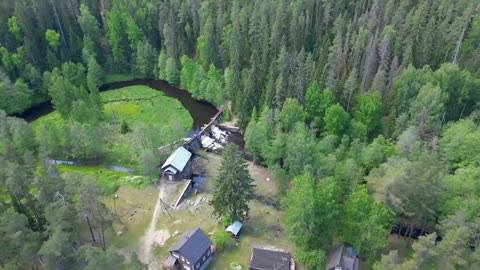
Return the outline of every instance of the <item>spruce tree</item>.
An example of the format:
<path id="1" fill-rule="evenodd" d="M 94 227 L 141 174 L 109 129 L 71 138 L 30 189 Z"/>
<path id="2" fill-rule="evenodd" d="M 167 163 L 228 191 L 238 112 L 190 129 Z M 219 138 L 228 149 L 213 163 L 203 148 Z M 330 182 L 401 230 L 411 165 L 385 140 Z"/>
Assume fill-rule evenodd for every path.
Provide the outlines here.
<path id="1" fill-rule="evenodd" d="M 235 219 L 245 220 L 248 216 L 249 206 L 248 204 L 254 188 L 253 181 L 247 169 L 247 163 L 243 160 L 238 146 L 234 144 L 230 144 L 226 146 L 223 155 L 223 160 L 216 179 L 213 197 L 210 203 L 213 207 L 213 214 L 219 217 L 229 216 Z"/>

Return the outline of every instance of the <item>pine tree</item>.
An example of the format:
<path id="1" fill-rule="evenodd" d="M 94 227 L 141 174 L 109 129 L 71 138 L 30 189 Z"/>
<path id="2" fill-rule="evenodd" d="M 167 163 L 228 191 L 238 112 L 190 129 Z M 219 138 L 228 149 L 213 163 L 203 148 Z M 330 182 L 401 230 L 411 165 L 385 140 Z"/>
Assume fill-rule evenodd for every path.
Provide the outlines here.
<path id="1" fill-rule="evenodd" d="M 87 83 L 90 92 L 98 91 L 98 87 L 103 83 L 103 78 L 104 74 L 103 70 L 99 64 L 98 66 L 98 64 L 93 56 L 91 56 L 88 62 Z"/>
<path id="2" fill-rule="evenodd" d="M 245 220 L 248 216 L 249 207 L 248 203 L 253 192 L 252 179 L 248 171 L 246 162 L 243 159 L 240 150 L 236 144 L 229 144 L 225 149 L 223 155 L 223 160 L 216 179 L 214 191 L 212 199 L 210 203 L 213 207 L 213 214 L 219 217 L 224 217 L 228 216 L 235 219 Z"/>

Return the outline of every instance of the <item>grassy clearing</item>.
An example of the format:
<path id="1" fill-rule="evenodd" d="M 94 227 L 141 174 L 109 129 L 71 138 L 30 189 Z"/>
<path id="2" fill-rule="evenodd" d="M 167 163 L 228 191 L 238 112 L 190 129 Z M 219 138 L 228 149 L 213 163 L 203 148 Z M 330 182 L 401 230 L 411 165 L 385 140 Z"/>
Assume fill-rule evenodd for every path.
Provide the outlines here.
<path id="1" fill-rule="evenodd" d="M 125 172 L 120 172 L 114 171 L 101 167 L 82 167 L 74 166 L 58 165 L 57 167 L 61 172 L 65 172 L 76 173 L 80 174 L 94 177 L 100 186 L 104 188 L 107 195 L 112 194 L 122 185 L 131 185 L 138 188 L 145 188 L 149 183 L 147 178 L 142 176 L 132 176 Z"/>
<path id="2" fill-rule="evenodd" d="M 106 84 L 117 82 L 127 81 L 131 80 L 136 79 L 134 75 L 132 74 L 109 74 L 105 76 L 104 81 L 103 83 Z"/>
<path id="3" fill-rule="evenodd" d="M 106 234 L 107 245 L 116 247 L 123 255 L 129 256 L 136 249 L 140 239 L 146 230 L 150 222 L 158 193 L 158 190 L 153 185 L 143 189 L 139 189 L 126 185 L 119 188 L 116 193 L 118 197 L 115 201 L 115 207 L 114 209 L 113 196 L 108 196 L 104 197 L 103 201 L 110 210 L 114 213 L 116 208 L 118 218 L 113 225 L 113 230 L 109 229 Z M 85 230 L 81 232 L 82 238 L 86 242 L 90 241 L 90 236 L 85 224 Z"/>
<path id="4" fill-rule="evenodd" d="M 138 123 L 149 124 L 158 124 L 167 126 L 178 122 L 184 129 L 190 129 L 193 123 L 193 120 L 189 113 L 178 100 L 164 96 L 162 92 L 153 89 L 145 86 L 132 86 L 101 93 L 101 99 L 104 104 L 104 116 L 106 122 L 111 122 L 113 119 L 112 109 L 117 118 L 121 121 L 125 120 L 131 127 Z"/>
<path id="5" fill-rule="evenodd" d="M 162 92 L 150 88 L 145 86 L 132 86 L 101 93 L 101 99 L 103 103 L 104 122 L 103 123 L 107 130 L 105 147 L 106 151 L 103 163 L 136 166 L 135 156 L 130 145 L 129 134 L 125 135 L 120 134 L 119 129 L 119 125 L 113 125 L 113 119 L 113 113 L 119 121 L 126 121 L 132 130 L 137 125 L 154 125 L 160 127 L 170 127 L 178 125 L 187 130 L 191 128 L 193 120 L 190 114 L 181 104 L 178 100 L 164 96 Z M 67 121 L 63 120 L 57 112 L 53 112 L 38 119 L 32 123 L 33 130 L 37 130 L 41 123 L 47 121 L 53 125 L 60 126 L 69 124 Z M 176 134 L 164 134 L 164 138 L 176 137 Z M 173 129 L 164 129 L 168 133 L 173 133 Z"/>

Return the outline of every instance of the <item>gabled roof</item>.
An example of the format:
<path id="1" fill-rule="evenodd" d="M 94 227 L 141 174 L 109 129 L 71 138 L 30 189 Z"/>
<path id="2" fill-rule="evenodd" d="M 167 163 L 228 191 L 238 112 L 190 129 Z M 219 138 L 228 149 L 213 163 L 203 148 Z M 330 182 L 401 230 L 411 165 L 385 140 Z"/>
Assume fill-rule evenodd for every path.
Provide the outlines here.
<path id="1" fill-rule="evenodd" d="M 340 265 L 344 248 L 344 245 L 342 244 L 340 245 L 339 245 L 333 250 L 329 253 L 327 260 L 327 269 L 336 268 L 334 267 Z"/>
<path id="2" fill-rule="evenodd" d="M 340 244 L 333 250 L 329 253 L 327 260 L 327 265 L 326 269 L 328 270 L 333 269 L 337 266 L 341 266 L 343 270 L 357 270 L 359 266 L 359 261 L 354 255 L 353 257 L 354 251 L 354 249 L 350 250 L 350 251 L 346 249 L 344 244 Z"/>
<path id="3" fill-rule="evenodd" d="M 236 236 L 240 231 L 243 226 L 243 224 L 239 221 L 237 220 L 232 224 L 227 227 L 226 231 L 231 233 Z"/>
<path id="4" fill-rule="evenodd" d="M 171 247 L 170 251 L 177 251 L 188 260 L 191 264 L 195 264 L 202 256 L 211 246 L 213 242 L 209 238 L 200 228 L 196 228 L 188 231 Z"/>
<path id="5" fill-rule="evenodd" d="M 291 254 L 286 252 L 268 249 L 258 248 L 253 248 L 252 257 L 251 256 L 250 267 L 251 269 L 264 270 L 290 270 Z"/>
<path id="6" fill-rule="evenodd" d="M 162 166 L 162 170 L 169 166 L 173 166 L 176 169 L 182 172 L 184 168 L 188 162 L 192 155 L 193 154 L 183 147 L 180 147 L 174 151 L 168 158 Z"/>

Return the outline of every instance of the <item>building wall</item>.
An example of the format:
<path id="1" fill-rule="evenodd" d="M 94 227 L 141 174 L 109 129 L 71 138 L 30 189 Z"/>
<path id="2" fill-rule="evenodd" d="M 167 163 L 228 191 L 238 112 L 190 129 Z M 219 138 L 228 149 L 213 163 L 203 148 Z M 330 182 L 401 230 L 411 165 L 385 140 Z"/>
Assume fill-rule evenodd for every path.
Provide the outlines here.
<path id="1" fill-rule="evenodd" d="M 179 262 L 182 269 L 183 270 L 197 270 L 201 268 L 209 258 L 213 255 L 211 251 L 211 248 L 207 249 L 203 255 L 202 253 L 202 256 L 199 261 L 195 262 L 191 262 L 190 264 L 187 264 L 186 261 L 182 261 L 181 257 L 182 255 L 180 254 Z M 172 251 L 171 254 L 173 255 Z M 210 251 L 210 255 L 209 253 Z M 205 257 L 205 261 L 204 259 Z"/>

